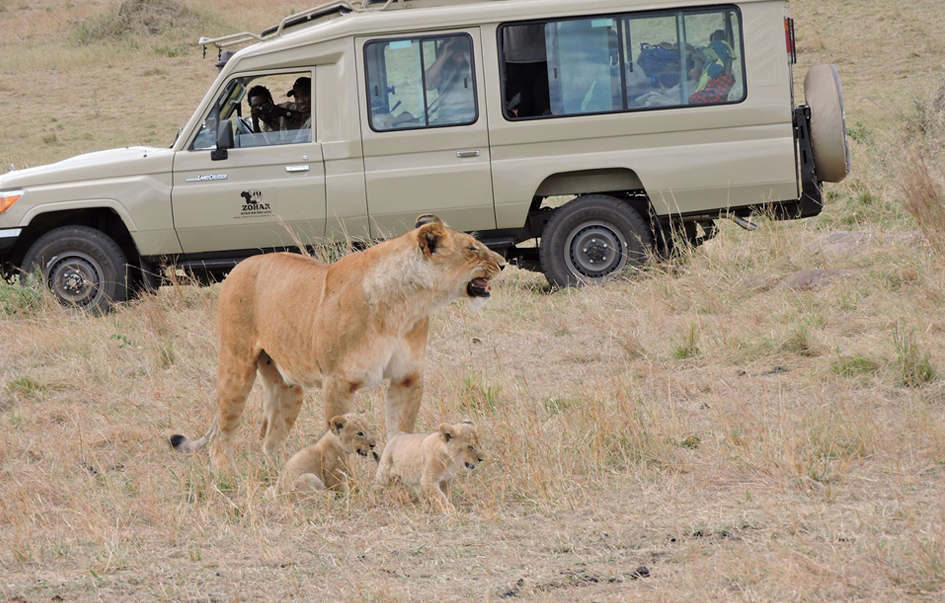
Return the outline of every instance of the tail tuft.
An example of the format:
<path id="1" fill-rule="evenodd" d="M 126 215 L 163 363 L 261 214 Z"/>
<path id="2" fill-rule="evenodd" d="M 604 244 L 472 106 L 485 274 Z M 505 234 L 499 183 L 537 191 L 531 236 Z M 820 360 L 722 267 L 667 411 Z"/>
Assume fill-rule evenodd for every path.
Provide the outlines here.
<path id="1" fill-rule="evenodd" d="M 169 439 L 171 445 L 174 449 L 178 449 L 188 440 L 185 436 L 178 434 L 174 434 Z"/>

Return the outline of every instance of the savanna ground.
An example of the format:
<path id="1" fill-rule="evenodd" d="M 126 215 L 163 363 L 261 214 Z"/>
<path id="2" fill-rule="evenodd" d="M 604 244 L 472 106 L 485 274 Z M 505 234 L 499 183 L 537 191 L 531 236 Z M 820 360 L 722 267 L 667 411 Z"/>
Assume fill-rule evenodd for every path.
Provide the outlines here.
<path id="1" fill-rule="evenodd" d="M 379 492 L 371 488 L 372 461 L 359 461 L 354 492 L 299 506 L 261 496 L 273 476 L 263 463 L 256 438 L 261 392 L 254 389 L 238 445 L 240 474 L 229 481 L 210 472 L 206 455 L 178 456 L 165 443 L 170 432 L 199 435 L 210 421 L 214 383 L 214 313 L 217 289 L 174 286 L 97 319 L 56 306 L 36 290 L 0 287 L 0 594 L 15 602 L 121 600 L 206 601 L 330 600 L 349 601 L 511 600 L 584 601 L 942 601 L 945 576 L 945 282 L 941 168 L 945 139 L 944 4 L 923 0 L 804 0 L 792 3 L 799 43 L 798 81 L 812 63 L 835 61 L 844 81 L 856 171 L 842 184 L 827 187 L 828 206 L 820 217 L 790 224 L 765 221 L 751 234 L 725 223 L 718 238 L 676 260 L 659 263 L 639 276 L 588 289 L 550 292 L 541 276 L 507 269 L 490 305 L 477 315 L 460 302 L 434 316 L 420 428 L 468 416 L 479 424 L 489 456 L 480 469 L 459 479 L 452 496 L 459 509 L 453 518 L 436 515 L 401 488 Z M 303 3 L 229 0 L 187 4 L 129 36 L 113 36 L 117 1 L 0 0 L 0 107 L 0 159 L 23 168 L 114 145 L 169 144 L 216 74 L 191 43 L 198 35 L 263 29 Z M 289 445 L 294 450 L 318 436 L 321 404 L 311 395 Z M 381 432 L 381 389 L 358 398 Z"/>

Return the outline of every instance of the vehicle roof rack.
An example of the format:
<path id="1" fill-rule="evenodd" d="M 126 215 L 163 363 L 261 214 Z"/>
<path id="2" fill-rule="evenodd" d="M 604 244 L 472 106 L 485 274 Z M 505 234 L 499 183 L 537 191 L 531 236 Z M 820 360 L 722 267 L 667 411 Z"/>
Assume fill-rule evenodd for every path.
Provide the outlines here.
<path id="1" fill-rule="evenodd" d="M 381 6 L 377 9 L 382 11 L 387 9 L 395 2 L 404 3 L 406 0 L 363 0 L 361 4 L 365 7 L 371 7 L 375 5 L 379 5 L 384 4 Z"/>
<path id="2" fill-rule="evenodd" d="M 361 6 L 362 10 L 383 11 L 392 8 L 423 8 L 436 6 L 440 7 L 445 6 L 465 4 L 470 4 L 486 2 L 492 0 L 361 0 Z"/>
<path id="3" fill-rule="evenodd" d="M 276 26 L 267 29 L 258 34 L 251 32 L 242 32 L 214 38 L 202 36 L 198 41 L 198 45 L 203 46 L 205 57 L 207 47 L 211 45 L 218 47 L 218 56 L 224 48 L 250 42 L 257 42 L 272 38 L 281 36 L 284 31 L 290 28 L 315 21 L 323 18 L 335 15 L 344 15 L 355 11 L 351 4 L 345 0 L 337 0 L 318 6 L 287 16 Z"/>

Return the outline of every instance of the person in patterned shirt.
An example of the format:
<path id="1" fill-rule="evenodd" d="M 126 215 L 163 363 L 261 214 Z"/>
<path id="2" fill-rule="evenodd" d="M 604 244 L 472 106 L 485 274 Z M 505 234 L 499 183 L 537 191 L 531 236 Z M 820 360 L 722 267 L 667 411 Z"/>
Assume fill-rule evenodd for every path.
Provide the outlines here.
<path id="1" fill-rule="evenodd" d="M 730 66 L 734 56 L 734 50 L 722 37 L 721 30 L 712 34 L 710 43 L 702 52 L 705 60 L 696 90 L 689 98 L 690 104 L 702 104 L 724 102 L 728 99 L 728 95 L 735 83 L 735 77 L 730 71 Z"/>

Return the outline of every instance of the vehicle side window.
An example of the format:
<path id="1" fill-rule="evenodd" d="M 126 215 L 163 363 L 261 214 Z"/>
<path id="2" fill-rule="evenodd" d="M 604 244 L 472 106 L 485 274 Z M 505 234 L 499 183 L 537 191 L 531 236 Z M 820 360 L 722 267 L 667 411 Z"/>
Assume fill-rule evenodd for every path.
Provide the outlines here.
<path id="1" fill-rule="evenodd" d="M 503 74 L 504 115 L 508 120 L 632 111 L 645 109 L 742 102 L 745 95 L 740 13 L 735 7 L 707 10 L 664 11 L 500 25 L 499 40 Z"/>
<path id="2" fill-rule="evenodd" d="M 229 122 L 234 136 L 234 148 L 241 148 L 304 143 L 312 141 L 311 71 L 261 76 L 250 76 L 234 79 L 227 84 L 218 99 L 211 107 L 192 145 L 193 150 L 216 149 L 217 133 L 221 123 Z"/>
<path id="3" fill-rule="evenodd" d="M 477 111 L 471 38 L 465 34 L 369 42 L 364 46 L 370 126 L 376 131 L 385 131 L 443 126 L 469 125 L 477 121 Z"/>

